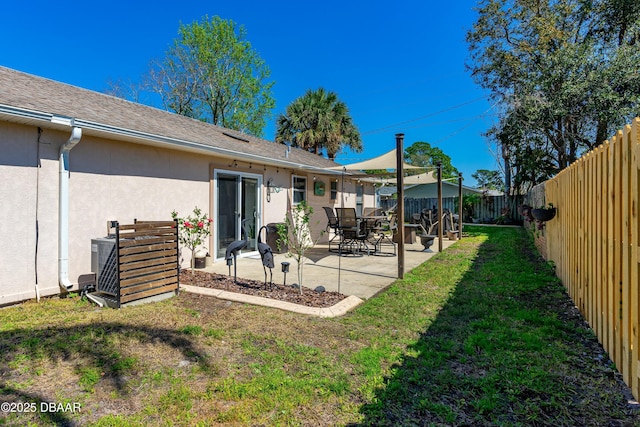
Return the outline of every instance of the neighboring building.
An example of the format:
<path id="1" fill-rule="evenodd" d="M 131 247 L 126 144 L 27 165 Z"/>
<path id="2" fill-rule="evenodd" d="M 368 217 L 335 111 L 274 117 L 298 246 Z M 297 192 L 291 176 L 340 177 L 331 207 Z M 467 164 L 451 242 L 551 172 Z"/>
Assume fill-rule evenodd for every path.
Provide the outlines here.
<path id="1" fill-rule="evenodd" d="M 405 186 L 404 194 L 406 198 L 434 198 L 438 197 L 437 183 L 431 183 L 427 184 L 421 184 Z M 457 182 L 442 181 L 442 198 L 453 197 L 458 197 L 459 193 L 459 186 Z M 464 186 L 462 188 L 463 195 L 474 194 L 482 195 L 483 191 L 482 190 Z"/>
<path id="2" fill-rule="evenodd" d="M 404 196 L 407 198 L 421 199 L 422 198 L 437 198 L 437 183 L 429 183 L 427 184 L 419 184 L 405 185 Z M 454 197 L 458 197 L 459 191 L 458 183 L 443 181 L 442 184 L 442 198 Z M 395 197 L 397 190 L 397 186 L 384 186 L 377 190 L 381 199 L 389 199 Z M 483 190 L 467 187 L 463 185 L 463 195 L 474 194 L 483 195 Z"/>
<path id="3" fill-rule="evenodd" d="M 2 218 L 0 256 L 0 305 L 36 297 L 36 284 L 40 295 L 57 294 L 62 286 L 76 289 L 93 280 L 91 269 L 91 239 L 107 235 L 107 221 L 114 219 L 125 225 L 135 220 L 168 220 L 173 210 L 186 217 L 197 205 L 213 218 L 212 231 L 207 247 L 217 263 L 221 260 L 229 243 L 240 238 L 240 219 L 255 218 L 250 224 L 251 233 L 268 223 L 282 222 L 290 205 L 305 199 L 315 211 L 311 221 L 313 235 L 317 237 L 326 226 L 326 218 L 321 206 L 339 206 L 342 200 L 350 207 L 374 205 L 374 190 L 371 184 L 347 180 L 343 196 L 337 183 L 339 173 L 328 169 L 339 164 L 315 154 L 282 145 L 118 98 L 0 67 L 0 194 Z M 244 254 L 251 254 L 256 245 L 252 246 Z M 190 254 L 186 254 L 184 264 L 188 264 Z"/>

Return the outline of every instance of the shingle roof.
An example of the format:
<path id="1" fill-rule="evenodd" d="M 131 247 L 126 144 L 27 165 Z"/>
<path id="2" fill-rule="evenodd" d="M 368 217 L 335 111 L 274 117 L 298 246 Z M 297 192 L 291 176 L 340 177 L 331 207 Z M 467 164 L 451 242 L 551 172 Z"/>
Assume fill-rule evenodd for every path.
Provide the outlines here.
<path id="1" fill-rule="evenodd" d="M 115 128 L 160 137 L 170 145 L 172 140 L 187 141 L 221 149 L 265 158 L 265 163 L 270 164 L 269 160 L 283 161 L 321 169 L 338 166 L 338 164 L 321 156 L 293 147 L 286 158 L 285 153 L 286 146 L 259 138 L 144 105 L 131 102 L 112 96 L 36 76 L 0 66 L 0 105 L 73 118 L 102 125 L 106 128 Z"/>

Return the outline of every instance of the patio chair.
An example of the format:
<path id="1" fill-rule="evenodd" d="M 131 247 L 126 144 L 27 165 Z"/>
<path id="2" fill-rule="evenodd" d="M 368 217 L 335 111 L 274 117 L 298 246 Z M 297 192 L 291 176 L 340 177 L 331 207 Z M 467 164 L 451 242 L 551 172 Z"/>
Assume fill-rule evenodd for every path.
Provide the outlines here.
<path id="1" fill-rule="evenodd" d="M 374 255 L 386 255 L 393 256 L 397 255 L 396 243 L 393 240 L 393 235 L 397 233 L 398 228 L 397 221 L 397 216 L 394 214 L 392 214 L 388 221 L 382 226 L 378 232 L 376 241 L 375 242 L 375 248 Z M 393 248 L 393 253 L 387 252 L 382 252 L 382 245 L 391 245 Z"/>
<path id="2" fill-rule="evenodd" d="M 333 229 L 334 235 L 329 241 L 328 244 L 330 252 L 337 252 L 340 248 L 332 250 L 331 247 L 332 242 L 337 238 L 340 240 L 341 238 L 341 232 L 339 224 L 339 221 L 332 207 L 323 207 L 324 210 L 327 216 L 328 222 L 326 228 L 327 233 Z"/>
<path id="3" fill-rule="evenodd" d="M 342 238 L 339 247 L 339 252 L 343 254 L 349 254 L 358 255 L 363 250 L 369 253 L 370 250 L 366 242 L 368 236 L 365 227 L 365 223 L 357 218 L 356 211 L 354 208 L 336 208 L 336 215 L 338 219 L 339 228 Z"/>

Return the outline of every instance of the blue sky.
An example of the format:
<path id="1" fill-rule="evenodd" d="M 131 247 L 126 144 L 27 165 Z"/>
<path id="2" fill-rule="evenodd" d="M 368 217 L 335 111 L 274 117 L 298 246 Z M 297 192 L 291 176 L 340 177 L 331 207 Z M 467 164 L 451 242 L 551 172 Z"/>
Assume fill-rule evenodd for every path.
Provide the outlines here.
<path id="1" fill-rule="evenodd" d="M 498 169 L 497 163 L 483 134 L 497 118 L 485 92 L 474 83 L 464 65 L 469 56 L 464 36 L 475 20 L 474 1 L 436 2 L 418 1 L 384 2 L 375 0 L 364 2 L 326 0 L 322 2 L 254 1 L 241 2 L 209 0 L 158 1 L 58 2 L 39 1 L 8 2 L 0 16 L 0 65 L 96 91 L 105 91 L 108 81 L 120 79 L 138 81 L 153 58 L 162 58 L 168 46 L 176 38 L 180 21 L 186 24 L 214 14 L 245 26 L 248 39 L 271 69 L 276 107 L 265 131 L 265 139 L 274 140 L 275 119 L 289 103 L 309 89 L 321 87 L 335 92 L 347 105 L 363 137 L 364 152 L 338 154 L 337 162 L 349 163 L 374 157 L 395 148 L 395 133 L 405 133 L 405 148 L 415 142 L 424 141 L 442 149 L 463 174 L 467 185 L 475 185 L 470 175 L 478 169 Z"/>

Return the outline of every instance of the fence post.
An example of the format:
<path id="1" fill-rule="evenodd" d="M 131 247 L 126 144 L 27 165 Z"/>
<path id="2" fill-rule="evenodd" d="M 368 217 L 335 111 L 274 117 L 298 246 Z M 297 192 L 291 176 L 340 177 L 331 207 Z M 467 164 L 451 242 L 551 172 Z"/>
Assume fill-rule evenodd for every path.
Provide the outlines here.
<path id="1" fill-rule="evenodd" d="M 178 219 L 174 217 L 174 228 L 175 232 L 174 234 L 175 238 L 176 256 L 176 269 L 177 273 L 178 285 L 176 291 L 176 295 L 178 295 L 180 290 L 180 274 L 181 270 L 180 261 L 179 238 L 179 228 Z"/>
<path id="2" fill-rule="evenodd" d="M 120 233 L 118 220 L 114 222 L 116 234 L 115 239 L 116 263 L 117 290 L 117 304 L 118 308 L 121 308 L 121 297 L 120 274 Z"/>

